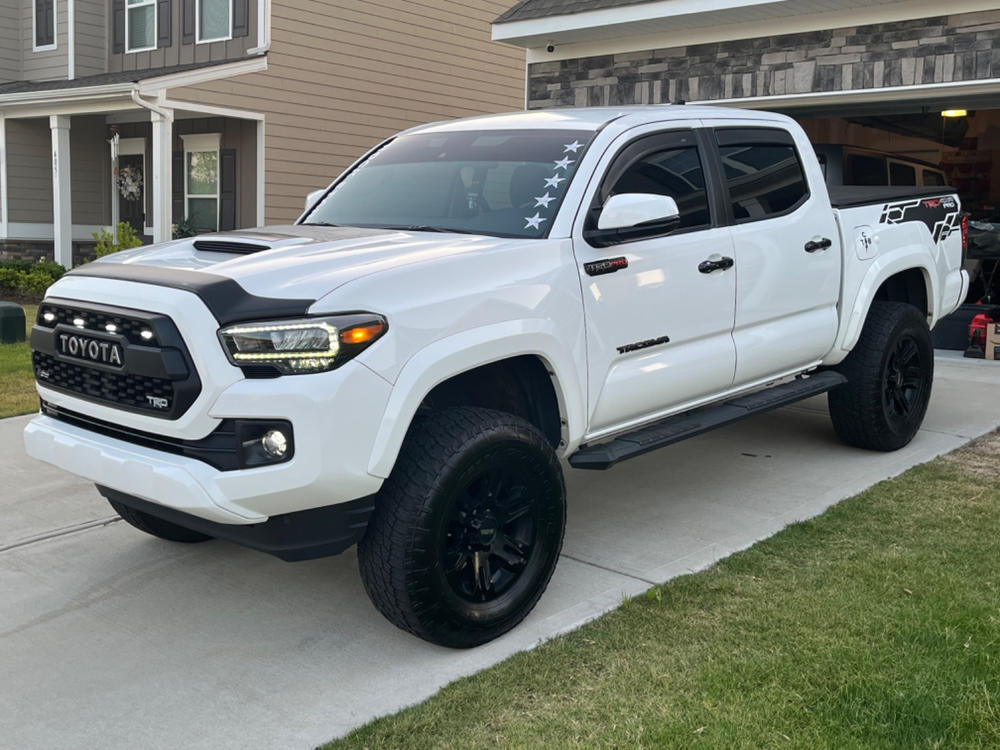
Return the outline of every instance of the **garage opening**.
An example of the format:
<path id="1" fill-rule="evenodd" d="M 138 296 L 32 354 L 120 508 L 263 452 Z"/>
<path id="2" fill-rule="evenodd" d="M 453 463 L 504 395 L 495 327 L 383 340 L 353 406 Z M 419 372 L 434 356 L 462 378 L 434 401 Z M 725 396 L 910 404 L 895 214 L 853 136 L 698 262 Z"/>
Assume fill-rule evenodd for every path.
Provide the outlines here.
<path id="1" fill-rule="evenodd" d="M 992 97 L 964 101 L 876 102 L 835 107 L 783 110 L 801 124 L 815 146 L 829 185 L 872 185 L 949 186 L 959 193 L 964 211 L 969 215 L 969 248 L 965 267 L 972 283 L 964 305 L 935 328 L 935 346 L 964 351 L 969 345 L 969 326 L 978 313 L 991 312 L 1000 320 L 1000 98 Z"/>

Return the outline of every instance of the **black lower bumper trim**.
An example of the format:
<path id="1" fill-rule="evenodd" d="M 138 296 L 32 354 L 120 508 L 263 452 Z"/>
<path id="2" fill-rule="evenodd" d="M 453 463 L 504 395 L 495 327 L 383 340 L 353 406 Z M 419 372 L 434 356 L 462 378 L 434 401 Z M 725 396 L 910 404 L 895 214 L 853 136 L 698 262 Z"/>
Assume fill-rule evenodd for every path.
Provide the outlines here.
<path id="1" fill-rule="evenodd" d="M 339 504 L 274 516 L 262 523 L 247 525 L 221 524 L 144 500 L 97 484 L 98 491 L 106 498 L 177 525 L 276 556 L 286 561 L 299 561 L 335 555 L 346 550 L 362 539 L 374 506 L 374 497 L 370 496 Z"/>

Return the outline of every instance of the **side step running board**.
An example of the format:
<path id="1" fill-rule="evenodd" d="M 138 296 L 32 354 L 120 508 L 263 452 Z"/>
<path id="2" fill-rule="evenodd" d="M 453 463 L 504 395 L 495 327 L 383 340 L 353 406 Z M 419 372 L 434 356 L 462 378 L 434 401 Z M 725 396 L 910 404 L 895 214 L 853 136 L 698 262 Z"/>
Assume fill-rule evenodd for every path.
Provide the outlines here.
<path id="1" fill-rule="evenodd" d="M 847 382 L 842 374 L 832 371 L 824 371 L 790 382 L 688 413 L 676 415 L 605 442 L 581 448 L 569 458 L 570 466 L 580 469 L 601 470 L 610 468 L 619 462 L 698 435 L 756 414 L 776 409 L 830 390 Z"/>

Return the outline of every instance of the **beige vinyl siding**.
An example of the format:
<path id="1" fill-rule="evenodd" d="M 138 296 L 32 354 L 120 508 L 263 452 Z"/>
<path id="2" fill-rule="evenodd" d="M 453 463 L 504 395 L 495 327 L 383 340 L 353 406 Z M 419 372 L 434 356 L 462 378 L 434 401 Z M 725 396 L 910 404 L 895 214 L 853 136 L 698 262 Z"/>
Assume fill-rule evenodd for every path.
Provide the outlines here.
<path id="1" fill-rule="evenodd" d="M 110 0 L 75 0 L 76 33 L 75 44 L 75 72 L 77 77 L 106 73 L 108 53 L 108 33 L 106 6 L 110 8 Z"/>
<path id="2" fill-rule="evenodd" d="M 524 109 L 525 51 L 490 42 L 490 21 L 509 7 L 508 0 L 469 3 L 446 0 L 368 0 L 362 4 L 352 0 L 283 0 L 272 5 L 272 42 L 267 71 L 169 92 L 172 98 L 259 112 L 266 114 L 266 219 L 268 223 L 288 222 L 300 215 L 306 193 L 324 186 L 364 152 L 398 130 L 429 121 Z"/>
<path id="3" fill-rule="evenodd" d="M 70 140 L 71 164 L 71 184 L 72 218 L 73 224 L 86 225 L 108 225 L 111 219 L 110 200 L 110 148 L 106 141 L 107 129 L 103 115 L 90 116 L 74 116 L 71 121 Z"/>
<path id="4" fill-rule="evenodd" d="M 51 148 L 51 137 L 48 119 L 8 119 L 6 123 L 9 197 L 8 202 L 11 222 L 52 223 L 52 184 L 50 164 Z"/>
<path id="5" fill-rule="evenodd" d="M 40 80 L 64 79 L 68 76 L 67 55 L 67 7 L 66 0 L 55 0 L 56 26 L 56 38 L 57 46 L 55 50 L 33 52 L 33 0 L 15 0 L 20 3 L 22 24 L 21 44 L 22 62 L 22 79 L 35 81 Z"/>
<path id="6" fill-rule="evenodd" d="M 108 65 L 108 72 L 140 70 L 195 63 L 219 62 L 244 57 L 247 50 L 257 46 L 257 0 L 250 0 L 249 27 L 249 35 L 227 41 L 198 44 L 182 44 L 182 0 L 171 0 L 172 31 L 171 46 L 146 52 L 113 54 L 111 42 L 113 32 L 111 26 L 110 0 L 105 0 L 109 8 L 106 22 Z M 277 2 L 294 2 L 297 0 L 273 0 Z"/>
<path id="7" fill-rule="evenodd" d="M 0 83 L 19 79 L 21 71 L 20 23 L 20 14 L 17 4 L 11 0 L 0 0 Z"/>

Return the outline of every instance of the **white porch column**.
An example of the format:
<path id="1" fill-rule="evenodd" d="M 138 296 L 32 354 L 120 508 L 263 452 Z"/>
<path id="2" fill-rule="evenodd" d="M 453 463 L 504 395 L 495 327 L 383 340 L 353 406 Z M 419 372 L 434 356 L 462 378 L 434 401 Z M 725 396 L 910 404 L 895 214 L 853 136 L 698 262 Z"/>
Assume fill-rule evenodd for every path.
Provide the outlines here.
<path id="1" fill-rule="evenodd" d="M 153 214 L 153 238 L 155 243 L 165 242 L 172 239 L 172 218 L 171 214 L 172 202 L 172 113 L 163 114 L 151 110 L 152 130 Z"/>
<path id="2" fill-rule="evenodd" d="M 68 269 L 72 267 L 72 228 L 71 195 L 70 116 L 65 115 L 51 115 L 50 121 L 52 148 L 54 256 L 55 261 Z"/>

